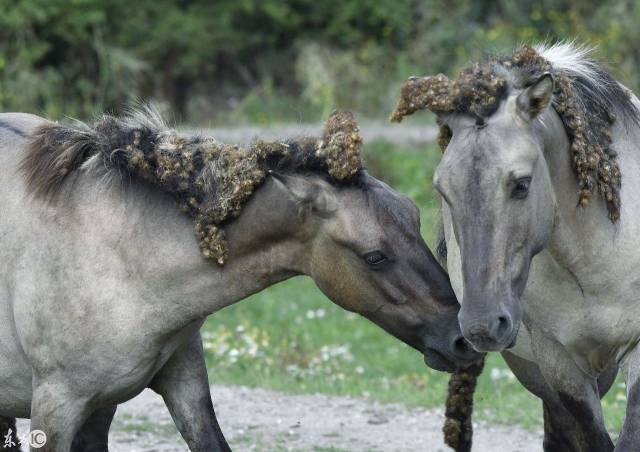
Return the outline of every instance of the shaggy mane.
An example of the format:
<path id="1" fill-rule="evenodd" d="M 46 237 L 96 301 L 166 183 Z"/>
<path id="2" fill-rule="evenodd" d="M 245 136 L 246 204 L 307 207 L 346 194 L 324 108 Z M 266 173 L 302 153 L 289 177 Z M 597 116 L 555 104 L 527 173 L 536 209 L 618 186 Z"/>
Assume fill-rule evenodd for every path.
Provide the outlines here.
<path id="1" fill-rule="evenodd" d="M 620 198 L 621 176 L 616 153 L 612 148 L 611 130 L 617 118 L 621 118 L 626 126 L 633 125 L 640 126 L 640 112 L 633 102 L 631 92 L 621 85 L 599 64 L 591 58 L 592 49 L 567 42 L 550 45 L 522 46 L 508 56 L 493 56 L 462 71 L 454 81 L 441 74 L 432 77 L 412 78 L 402 87 L 400 99 L 391 117 L 395 121 L 401 121 L 403 117 L 423 109 L 428 109 L 441 117 L 447 114 L 465 114 L 473 116 L 480 125 L 495 112 L 512 91 L 526 88 L 546 73 L 551 73 L 555 81 L 555 89 L 552 104 L 563 123 L 571 144 L 570 148 L 572 165 L 578 182 L 578 205 L 585 206 L 596 192 L 605 200 L 610 220 L 615 223 L 620 217 Z M 451 137 L 451 130 L 442 122 L 438 141 L 443 153 Z"/>
<path id="2" fill-rule="evenodd" d="M 349 112 L 335 112 L 327 119 L 323 136 L 319 138 L 308 137 L 280 142 L 257 141 L 247 148 L 217 142 L 213 137 L 184 136 L 167 127 L 158 113 L 149 107 L 122 118 L 105 115 L 90 126 L 77 122 L 71 125 L 47 124 L 34 131 L 20 167 L 26 179 L 28 189 L 34 196 L 49 201 L 56 199 L 66 186 L 65 182 L 82 170 L 95 173 L 123 172 L 147 181 L 175 197 L 180 208 L 194 219 L 196 232 L 203 255 L 222 265 L 228 256 L 224 231 L 221 226 L 225 221 L 237 217 L 247 200 L 262 183 L 270 172 L 320 174 L 333 183 L 349 184 L 358 182 L 362 167 L 360 148 L 362 141 L 353 115 Z"/>

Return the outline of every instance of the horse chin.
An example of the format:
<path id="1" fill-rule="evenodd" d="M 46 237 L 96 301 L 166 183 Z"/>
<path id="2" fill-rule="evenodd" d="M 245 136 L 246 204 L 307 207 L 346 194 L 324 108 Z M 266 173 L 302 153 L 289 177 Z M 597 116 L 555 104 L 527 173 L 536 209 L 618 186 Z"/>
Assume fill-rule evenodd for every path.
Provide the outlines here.
<path id="1" fill-rule="evenodd" d="M 427 366 L 435 370 L 451 373 L 455 371 L 456 367 L 453 362 L 446 357 L 441 353 L 436 350 L 431 348 L 427 348 L 424 352 L 424 361 Z"/>

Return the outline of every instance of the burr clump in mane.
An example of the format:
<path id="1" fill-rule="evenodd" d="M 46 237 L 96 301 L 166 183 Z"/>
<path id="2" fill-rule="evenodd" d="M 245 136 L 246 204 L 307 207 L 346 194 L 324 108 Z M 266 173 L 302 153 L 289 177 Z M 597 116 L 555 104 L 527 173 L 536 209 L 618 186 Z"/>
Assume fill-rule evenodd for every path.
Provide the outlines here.
<path id="1" fill-rule="evenodd" d="M 621 176 L 616 153 L 612 148 L 611 130 L 618 116 L 629 123 L 640 124 L 640 114 L 631 99 L 631 93 L 623 87 L 597 63 L 589 57 L 590 49 L 575 46 L 571 43 L 561 43 L 550 46 L 523 46 L 507 57 L 493 57 L 484 62 L 475 64 L 461 72 L 456 80 L 451 80 L 442 74 L 421 78 L 413 77 L 402 86 L 400 99 L 391 117 L 393 121 L 401 121 L 403 117 L 425 108 L 441 116 L 449 114 L 467 114 L 473 116 L 480 124 L 497 110 L 511 90 L 525 88 L 546 73 L 551 73 L 555 81 L 555 89 L 552 105 L 562 121 L 570 141 L 571 162 L 578 182 L 578 205 L 586 206 L 594 194 L 598 193 L 606 203 L 610 220 L 615 223 L 620 217 L 620 198 Z M 441 124 L 438 141 L 443 153 L 451 137 L 451 131 L 448 126 Z"/>
<path id="2" fill-rule="evenodd" d="M 203 255 L 222 265 L 228 257 L 223 223 L 238 216 L 246 202 L 271 171 L 321 174 L 334 183 L 353 183 L 362 168 L 360 150 L 362 141 L 354 116 L 348 112 L 336 112 L 327 119 L 323 136 L 319 139 L 307 137 L 288 141 L 257 141 L 248 147 L 221 143 L 210 137 L 184 136 L 168 128 L 156 112 L 149 109 L 123 118 L 104 116 L 91 126 L 78 123 L 72 126 L 47 124 L 35 131 L 21 167 L 30 190 L 36 196 L 50 200 L 61 192 L 65 181 L 77 169 L 120 170 L 149 182 L 175 197 L 180 208 L 194 219 L 196 233 Z"/>

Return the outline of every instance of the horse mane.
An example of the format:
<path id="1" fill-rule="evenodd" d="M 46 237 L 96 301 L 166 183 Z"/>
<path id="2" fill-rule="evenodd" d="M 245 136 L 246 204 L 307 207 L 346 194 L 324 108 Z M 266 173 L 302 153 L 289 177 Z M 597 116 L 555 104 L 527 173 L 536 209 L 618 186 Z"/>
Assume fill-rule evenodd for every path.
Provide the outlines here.
<path id="1" fill-rule="evenodd" d="M 326 122 L 323 136 L 319 138 L 305 137 L 283 141 L 256 141 L 248 147 L 220 143 L 211 137 L 181 135 L 167 126 L 158 112 L 149 106 L 121 118 L 105 115 L 90 125 L 79 122 L 68 125 L 49 123 L 40 127 L 33 132 L 20 167 L 25 177 L 28 191 L 48 203 L 57 199 L 64 189 L 73 185 L 66 182 L 84 171 L 96 174 L 123 173 L 148 182 L 173 196 L 181 209 L 194 219 L 196 232 L 203 255 L 223 265 L 227 256 L 225 234 L 221 226 L 224 222 L 238 216 L 244 205 L 270 172 L 287 173 L 313 173 L 324 177 L 333 184 L 349 184 L 358 183 L 362 168 L 360 148 L 362 142 L 354 116 L 349 112 L 334 112 Z"/>
<path id="2" fill-rule="evenodd" d="M 538 44 L 533 47 L 538 54 L 550 63 L 553 71 L 570 77 L 577 97 L 586 111 L 595 112 L 601 116 L 605 112 L 622 118 L 627 125 L 640 125 L 640 112 L 632 100 L 632 93 L 615 79 L 599 62 L 592 57 L 595 48 L 577 44 L 574 40 L 570 42 L 565 41 L 552 44 L 548 43 Z"/>
<path id="3" fill-rule="evenodd" d="M 596 61 L 591 58 L 592 49 L 569 42 L 560 42 L 555 44 L 523 45 L 508 56 L 491 56 L 460 72 L 457 79 L 451 80 L 442 74 L 433 77 L 413 78 L 403 85 L 399 102 L 391 117 L 395 122 L 423 108 L 438 114 L 440 125 L 438 143 L 444 152 L 451 137 L 451 129 L 440 120 L 448 114 L 466 114 L 476 118 L 479 125 L 496 112 L 501 104 L 513 90 L 526 88 L 546 73 L 551 73 L 555 81 L 555 88 L 552 105 L 562 121 L 570 142 L 571 161 L 578 183 L 578 205 L 586 206 L 594 194 L 599 194 L 605 200 L 610 220 L 615 223 L 620 217 L 620 199 L 621 175 L 616 152 L 612 147 L 611 131 L 619 117 L 627 127 L 631 125 L 640 126 L 640 112 L 634 103 L 632 93 L 622 85 Z"/>

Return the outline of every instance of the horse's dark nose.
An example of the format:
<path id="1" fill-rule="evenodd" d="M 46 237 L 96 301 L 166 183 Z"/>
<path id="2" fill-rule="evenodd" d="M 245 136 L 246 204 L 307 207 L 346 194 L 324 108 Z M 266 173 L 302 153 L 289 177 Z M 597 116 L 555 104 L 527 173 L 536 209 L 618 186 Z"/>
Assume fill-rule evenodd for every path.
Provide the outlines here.
<path id="1" fill-rule="evenodd" d="M 453 357 L 457 360 L 463 362 L 468 362 L 477 360 L 481 356 L 472 346 L 462 335 L 457 335 L 452 341 L 450 345 L 450 352 Z"/>
<path id="2" fill-rule="evenodd" d="M 514 339 L 514 324 L 510 315 L 506 312 L 501 312 L 496 315 L 488 315 L 481 317 L 477 317 L 469 321 L 465 319 L 461 311 L 460 320 L 461 328 L 464 336 L 474 347 L 477 350 L 482 352 L 495 351 L 501 351 L 513 345 Z"/>

